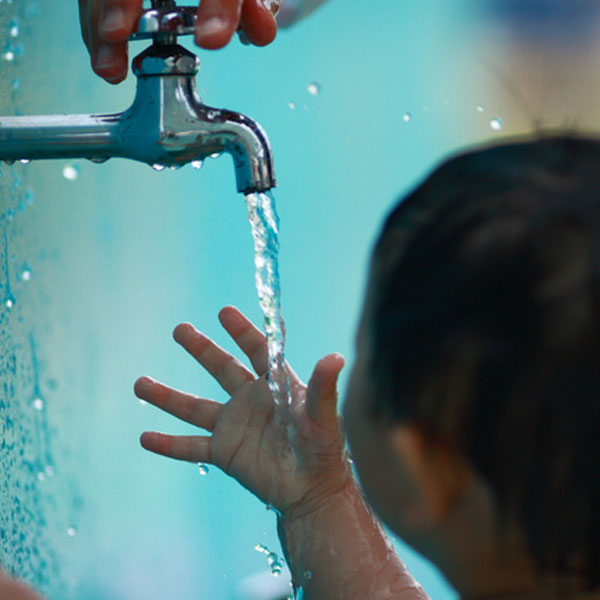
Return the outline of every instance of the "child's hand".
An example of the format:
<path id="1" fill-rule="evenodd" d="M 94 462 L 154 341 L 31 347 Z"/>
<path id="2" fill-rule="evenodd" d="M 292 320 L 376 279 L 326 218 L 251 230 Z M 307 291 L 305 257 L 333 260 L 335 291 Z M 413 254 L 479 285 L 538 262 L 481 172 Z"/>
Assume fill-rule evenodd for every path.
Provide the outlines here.
<path id="1" fill-rule="evenodd" d="M 337 492 L 351 481 L 351 473 L 345 456 L 340 425 L 336 410 L 337 398 L 336 381 L 345 361 L 339 354 L 329 355 L 318 362 L 306 387 L 289 367 L 293 400 L 290 408 L 276 406 L 266 382 L 267 350 L 265 336 L 234 307 L 225 307 L 219 315 L 221 323 L 250 361 L 258 378 L 242 364 L 189 324 L 178 325 L 173 336 L 219 383 L 232 398 L 224 404 L 177 391 L 145 377 L 139 379 L 134 386 L 136 395 L 185 421 L 209 431 L 213 435 L 175 436 L 146 431 L 141 438 L 141 445 L 148 450 L 176 459 L 216 465 L 261 499 L 291 519 L 311 511 L 332 494 Z"/>

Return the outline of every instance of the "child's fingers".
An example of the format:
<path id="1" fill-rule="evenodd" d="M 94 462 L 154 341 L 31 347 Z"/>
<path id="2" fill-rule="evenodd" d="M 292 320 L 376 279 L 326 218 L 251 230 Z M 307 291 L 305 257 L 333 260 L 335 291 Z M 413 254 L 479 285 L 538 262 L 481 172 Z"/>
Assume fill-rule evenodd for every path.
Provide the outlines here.
<path id="1" fill-rule="evenodd" d="M 230 354 L 225 351 L 211 340 L 199 332 L 189 322 L 176 326 L 173 335 L 175 340 L 187 350 L 217 381 L 226 392 L 231 396 L 244 384 L 252 381 L 256 378 L 249 370 Z"/>
<path id="2" fill-rule="evenodd" d="M 214 401 L 197 397 L 174 389 L 146 377 L 142 377 L 135 382 L 134 389 L 136 396 L 189 423 L 212 432 L 214 428 L 218 413 L 222 410 L 222 405 Z"/>
<path id="3" fill-rule="evenodd" d="M 222 325 L 239 347 L 249 359 L 256 373 L 259 377 L 265 374 L 268 369 L 267 352 L 267 344 L 265 335 L 235 307 L 231 306 L 227 306 L 220 311 L 219 315 L 219 319 Z"/>
<path id="4" fill-rule="evenodd" d="M 330 429 L 337 427 L 338 420 L 337 415 L 337 382 L 338 376 L 344 365 L 344 358 L 339 354 L 332 354 L 325 357 L 318 362 L 308 383 L 306 395 L 306 404 L 308 416 L 312 421 L 325 428 Z"/>
<path id="5" fill-rule="evenodd" d="M 140 443 L 145 449 L 158 454 L 175 459 L 191 462 L 211 462 L 211 438 L 206 436 L 176 436 L 154 432 L 144 432 L 140 438 Z"/>

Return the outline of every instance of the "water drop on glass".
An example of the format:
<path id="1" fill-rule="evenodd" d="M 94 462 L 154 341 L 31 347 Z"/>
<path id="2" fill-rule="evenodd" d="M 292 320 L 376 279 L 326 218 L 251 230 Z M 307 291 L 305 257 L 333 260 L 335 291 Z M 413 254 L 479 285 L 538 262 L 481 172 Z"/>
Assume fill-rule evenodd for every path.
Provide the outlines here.
<path id="1" fill-rule="evenodd" d="M 410 112 L 406 112 L 403 116 L 403 121 L 406 122 L 410 122 L 412 119 L 412 115 Z"/>
<path id="2" fill-rule="evenodd" d="M 75 536 L 77 532 L 75 527 L 72 526 L 68 528 L 66 532 L 69 537 L 73 537 Z"/>
<path id="3" fill-rule="evenodd" d="M 203 463 L 199 463 L 198 466 L 198 468 L 200 475 L 207 475 L 209 471 L 208 467 L 207 465 Z"/>
<path id="4" fill-rule="evenodd" d="M 24 281 L 30 281 L 31 279 L 32 273 L 30 269 L 26 268 L 21 272 L 21 279 Z"/>
<path id="5" fill-rule="evenodd" d="M 79 166 L 70 162 L 69 164 L 65 165 L 63 169 L 63 177 L 69 181 L 74 181 L 78 179 L 80 170 Z"/>
<path id="6" fill-rule="evenodd" d="M 21 159 L 19 162 L 24 165 L 27 165 L 31 163 L 31 159 Z"/>
<path id="7" fill-rule="evenodd" d="M 220 152 L 216 152 L 212 154 L 211 153 L 210 158 L 215 159 L 219 158 L 221 155 L 221 153 Z"/>
<path id="8" fill-rule="evenodd" d="M 296 108 L 296 104 L 294 102 L 290 102 L 289 101 L 288 106 L 291 110 L 295 110 Z"/>
<path id="9" fill-rule="evenodd" d="M 52 465 L 47 465 L 45 468 L 46 475 L 49 477 L 53 477 L 55 473 L 54 468 Z"/>
<path id="10" fill-rule="evenodd" d="M 109 158 L 107 157 L 90 157 L 89 160 L 94 163 L 97 164 L 101 164 L 109 160 Z"/>
<path id="11" fill-rule="evenodd" d="M 166 167 L 164 165 L 156 163 L 152 165 L 152 169 L 158 172 L 164 171 Z"/>
<path id="12" fill-rule="evenodd" d="M 308 91 L 311 95 L 316 96 L 320 94 L 322 89 L 322 86 L 320 82 L 314 81 L 308 84 Z"/>
<path id="13" fill-rule="evenodd" d="M 40 398 L 35 398 L 32 403 L 33 406 L 36 410 L 40 411 L 43 409 L 44 405 L 44 403 L 42 399 Z"/>
<path id="14" fill-rule="evenodd" d="M 196 161 L 192 161 L 191 164 L 194 169 L 199 170 L 201 169 L 203 165 L 203 161 L 201 160 L 194 160 Z"/>
<path id="15" fill-rule="evenodd" d="M 9 50 L 10 51 L 6 51 L 3 55 L 3 57 L 6 61 L 11 62 L 14 60 L 15 56 L 14 52 Z"/>
<path id="16" fill-rule="evenodd" d="M 45 481 L 46 477 L 46 475 L 45 473 L 40 471 L 40 472 L 37 473 L 37 477 L 39 481 Z"/>
<path id="17" fill-rule="evenodd" d="M 482 113 L 485 111 L 485 106 L 480 104 L 476 108 L 477 112 Z"/>
<path id="18" fill-rule="evenodd" d="M 496 117 L 490 121 L 490 126 L 493 130 L 498 131 L 502 130 L 503 126 L 502 118 Z"/>
<path id="19" fill-rule="evenodd" d="M 10 309 L 11 308 L 13 307 L 15 302 L 14 301 L 14 300 L 10 298 L 5 301 L 5 303 L 6 307 Z"/>

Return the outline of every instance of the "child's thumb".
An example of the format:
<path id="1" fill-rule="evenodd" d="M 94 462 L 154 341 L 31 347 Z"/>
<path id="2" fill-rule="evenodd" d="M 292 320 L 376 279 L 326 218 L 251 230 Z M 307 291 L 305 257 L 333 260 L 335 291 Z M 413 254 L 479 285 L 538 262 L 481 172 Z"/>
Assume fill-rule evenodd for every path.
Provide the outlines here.
<path id="1" fill-rule="evenodd" d="M 337 426 L 337 401 L 338 397 L 337 390 L 337 379 L 345 363 L 343 355 L 338 354 L 330 354 L 317 362 L 307 386 L 306 401 L 308 416 L 312 421 L 325 428 L 333 428 Z"/>

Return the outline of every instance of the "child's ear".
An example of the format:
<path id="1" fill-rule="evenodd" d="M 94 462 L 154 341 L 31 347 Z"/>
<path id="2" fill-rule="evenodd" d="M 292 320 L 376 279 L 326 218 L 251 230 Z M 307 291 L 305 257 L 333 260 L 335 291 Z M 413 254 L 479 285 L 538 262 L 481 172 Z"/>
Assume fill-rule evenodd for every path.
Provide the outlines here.
<path id="1" fill-rule="evenodd" d="M 408 424 L 394 427 L 390 434 L 390 443 L 397 458 L 411 475 L 420 496 L 421 506 L 414 509 L 419 515 L 418 520 L 431 526 L 439 525 L 447 518 L 453 507 L 466 487 L 470 472 L 465 461 L 455 450 L 444 444 L 430 440 L 419 426 Z"/>

